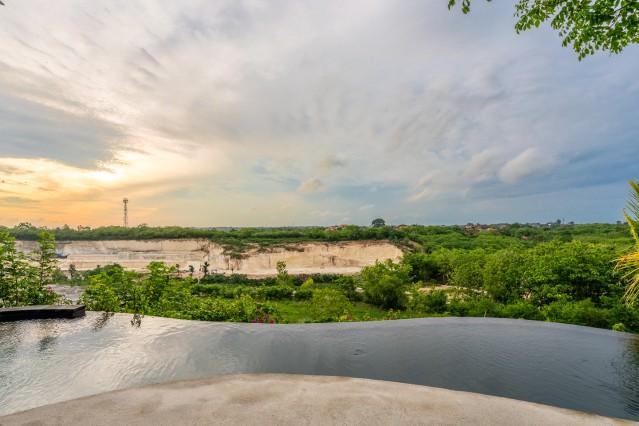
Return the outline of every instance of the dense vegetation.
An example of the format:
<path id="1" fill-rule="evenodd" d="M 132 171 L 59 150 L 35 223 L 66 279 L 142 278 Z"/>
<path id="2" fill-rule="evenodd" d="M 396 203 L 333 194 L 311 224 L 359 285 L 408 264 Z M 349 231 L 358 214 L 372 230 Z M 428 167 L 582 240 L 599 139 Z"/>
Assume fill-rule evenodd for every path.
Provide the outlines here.
<path id="1" fill-rule="evenodd" d="M 6 232 L 0 230 L 0 307 L 9 307 L 40 304 L 50 304 L 58 301 L 58 296 L 48 287 L 60 277 L 60 273 L 56 266 L 55 243 L 51 234 L 42 231 L 38 236 L 39 249 L 30 257 L 16 250 L 14 238 Z"/>
<path id="2" fill-rule="evenodd" d="M 553 321 L 639 332 L 639 310 L 623 301 L 624 292 L 634 276 L 616 267 L 614 262 L 634 247 L 628 225 L 555 225 L 507 225 L 451 227 L 438 226 L 362 227 L 211 230 L 172 227 L 168 228 L 107 228 L 73 230 L 61 227 L 49 233 L 26 224 L 0 232 L 0 302 L 5 306 L 53 302 L 55 297 L 46 287 L 56 280 L 86 287 L 82 300 L 89 309 L 203 320 L 261 322 L 315 322 L 405 318 L 429 316 L 485 316 Z M 140 238 L 207 238 L 222 242 L 234 241 L 237 246 L 256 244 L 284 244 L 296 241 L 325 241 L 371 239 L 390 239 L 403 246 L 407 252 L 401 263 L 382 262 L 366 268 L 354 276 L 321 275 L 307 276 L 289 276 L 284 263 L 277 264 L 277 277 L 250 279 L 242 275 L 213 275 L 206 273 L 202 278 L 155 261 L 144 275 L 128 271 L 117 265 L 107 265 L 84 273 L 71 267 L 64 278 L 54 267 L 53 234 L 63 239 Z M 15 251 L 14 236 L 27 239 L 39 238 L 41 248 L 30 259 Z"/>
<path id="3" fill-rule="evenodd" d="M 368 227 L 349 225 L 334 227 L 245 228 L 225 230 L 177 227 L 149 227 L 143 225 L 129 228 L 114 226 L 95 228 L 81 227 L 74 229 L 66 226 L 53 229 L 39 228 L 26 222 L 12 228 L 0 228 L 19 240 L 37 240 L 41 232 L 46 231 L 52 233 L 57 241 L 82 240 L 125 240 L 174 239 L 197 238 L 208 239 L 224 246 L 230 254 L 240 254 L 244 250 L 252 246 L 286 245 L 292 243 L 308 241 L 321 241 L 325 242 L 367 240 L 389 240 L 410 249 L 432 251 L 438 248 L 451 248 L 470 249 L 474 248 L 495 249 L 511 247 L 530 247 L 538 243 L 556 240 L 566 241 L 577 240 L 588 242 L 609 244 L 626 249 L 632 246 L 633 241 L 626 224 L 516 224 L 445 226 L 402 225 L 396 226 L 374 226 Z"/>
<path id="4" fill-rule="evenodd" d="M 512 247 L 494 250 L 480 249 L 438 249 L 431 253 L 417 252 L 408 253 L 400 263 L 382 262 L 363 269 L 357 276 L 318 275 L 307 277 L 288 276 L 285 265 L 280 262 L 277 277 L 253 280 L 241 275 L 208 275 L 197 281 L 188 274 L 181 277 L 175 269 L 160 263 L 150 263 L 148 274 L 141 275 L 112 266 L 85 274 L 88 285 L 83 298 L 89 309 L 138 313 L 188 319 L 266 322 L 314 322 L 404 318 L 430 316 L 485 316 L 553 321 L 630 331 L 639 331 L 639 310 L 622 302 L 625 283 L 612 266 L 619 253 L 614 246 L 573 241 L 563 242 L 558 240 L 530 247 Z"/>

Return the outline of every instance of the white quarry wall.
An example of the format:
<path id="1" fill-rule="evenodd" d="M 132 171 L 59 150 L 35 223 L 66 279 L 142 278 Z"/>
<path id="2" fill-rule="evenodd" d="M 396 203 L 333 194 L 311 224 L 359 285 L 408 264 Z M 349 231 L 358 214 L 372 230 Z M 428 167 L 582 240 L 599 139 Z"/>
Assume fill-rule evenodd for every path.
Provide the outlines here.
<path id="1" fill-rule="evenodd" d="M 399 260 L 403 254 L 399 248 L 387 241 L 356 241 L 329 243 L 315 242 L 302 243 L 262 249 L 251 249 L 245 252 L 242 259 L 234 259 L 224 253 L 223 247 L 207 240 L 189 240 L 126 240 L 57 242 L 57 251 L 60 256 L 59 262 L 61 270 L 67 270 L 72 263 L 78 271 L 89 270 L 101 265 L 117 263 L 128 269 L 143 271 L 151 261 L 160 261 L 173 265 L 177 264 L 185 272 L 191 264 L 197 272 L 204 262 L 208 260 L 210 272 L 227 273 L 239 273 L 254 276 L 275 275 L 277 261 L 285 261 L 291 274 L 333 273 L 346 274 L 358 272 L 362 267 L 373 264 L 378 260 Z M 38 246 L 35 242 L 25 241 L 18 241 L 18 248 L 25 252 L 30 252 Z"/>

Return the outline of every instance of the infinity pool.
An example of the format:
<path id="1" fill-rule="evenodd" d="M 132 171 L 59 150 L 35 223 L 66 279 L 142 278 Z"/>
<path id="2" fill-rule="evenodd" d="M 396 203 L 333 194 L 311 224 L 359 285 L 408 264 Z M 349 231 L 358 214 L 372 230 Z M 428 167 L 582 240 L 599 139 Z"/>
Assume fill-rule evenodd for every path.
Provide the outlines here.
<path id="1" fill-rule="evenodd" d="M 349 376 L 405 382 L 502 396 L 635 420 L 639 420 L 639 338 L 634 335 L 584 327 L 518 320 L 471 318 L 436 318 L 380 322 L 292 325 L 237 324 L 187 321 L 148 317 L 135 324 L 130 315 L 89 313 L 85 318 L 70 320 L 42 320 L 0 324 L 0 415 L 101 392 L 146 384 L 238 373 L 292 373 Z"/>

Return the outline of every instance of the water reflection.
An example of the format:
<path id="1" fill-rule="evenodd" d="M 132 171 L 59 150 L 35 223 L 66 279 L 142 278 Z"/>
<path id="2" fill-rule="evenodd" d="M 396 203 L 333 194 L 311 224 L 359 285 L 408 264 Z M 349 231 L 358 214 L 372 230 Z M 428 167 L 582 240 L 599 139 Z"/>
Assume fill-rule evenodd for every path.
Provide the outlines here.
<path id="1" fill-rule="evenodd" d="M 133 315 L 130 322 L 133 327 L 137 327 L 138 328 L 140 327 L 142 323 L 143 315 L 137 313 Z"/>
<path id="2" fill-rule="evenodd" d="M 627 411 L 639 417 L 639 336 L 635 336 L 634 338 L 628 339 L 628 343 L 627 348 L 622 357 L 623 361 L 618 372 L 624 393 L 627 400 Z"/>
<path id="3" fill-rule="evenodd" d="M 96 331 L 101 329 L 106 326 L 110 318 L 113 317 L 114 313 L 110 312 L 101 312 L 103 313 L 98 313 L 98 315 L 93 323 L 93 330 Z"/>
<path id="4" fill-rule="evenodd" d="M 39 336 L 38 345 L 38 352 L 45 352 L 51 349 L 55 345 L 58 335 L 58 329 L 55 321 L 45 321 L 38 322 L 38 326 L 37 335 Z"/>

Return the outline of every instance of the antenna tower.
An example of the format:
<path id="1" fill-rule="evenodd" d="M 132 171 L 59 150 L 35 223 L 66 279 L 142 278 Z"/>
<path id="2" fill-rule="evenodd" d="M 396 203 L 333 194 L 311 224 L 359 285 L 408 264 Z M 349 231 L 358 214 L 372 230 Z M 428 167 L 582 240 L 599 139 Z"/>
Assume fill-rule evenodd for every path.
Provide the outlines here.
<path id="1" fill-rule="evenodd" d="M 124 198 L 123 201 L 123 221 L 125 229 L 127 226 L 128 228 L 128 198 Z"/>

